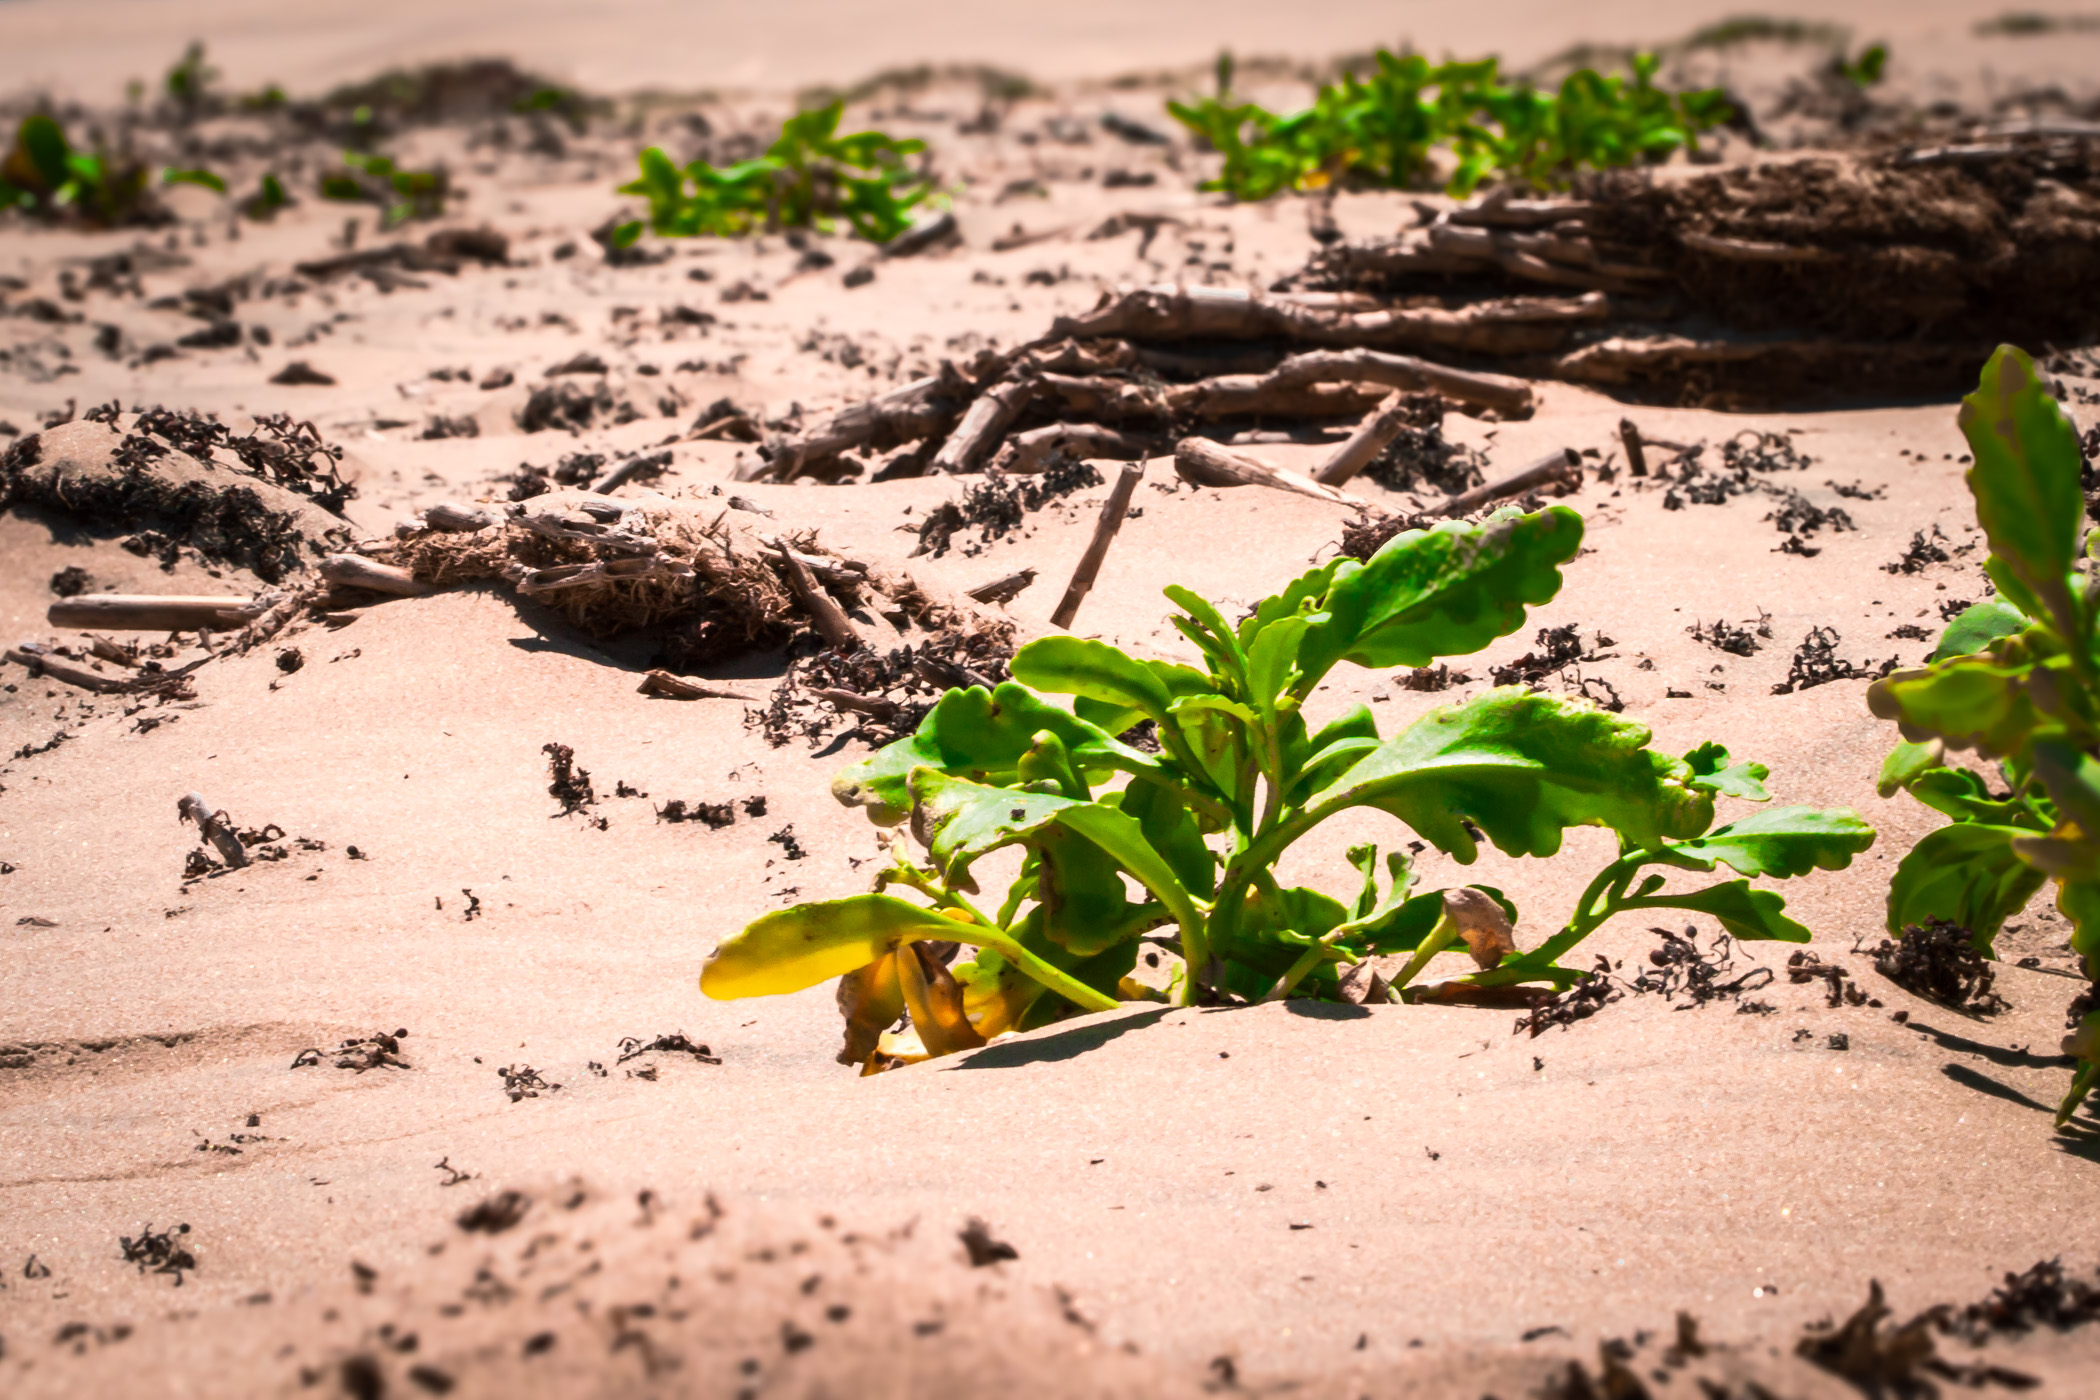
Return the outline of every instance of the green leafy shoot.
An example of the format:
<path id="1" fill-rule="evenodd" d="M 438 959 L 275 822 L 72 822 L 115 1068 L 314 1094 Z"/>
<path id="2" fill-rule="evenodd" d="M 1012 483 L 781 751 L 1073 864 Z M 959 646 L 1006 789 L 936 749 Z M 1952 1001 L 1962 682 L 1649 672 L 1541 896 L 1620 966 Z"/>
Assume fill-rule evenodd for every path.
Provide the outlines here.
<path id="1" fill-rule="evenodd" d="M 1856 59 L 1846 59 L 1841 53 L 1833 59 L 1838 75 L 1858 88 L 1863 89 L 1876 85 L 1882 81 L 1890 52 L 1884 43 L 1874 43 L 1865 48 Z"/>
<path id="2" fill-rule="evenodd" d="M 1562 188 L 1580 171 L 1659 161 L 1680 148 L 1696 149 L 1698 135 L 1730 119 L 1733 110 L 1719 90 L 1667 92 L 1653 82 L 1660 61 L 1650 54 L 1635 54 L 1629 74 L 1606 77 L 1587 67 L 1570 74 L 1555 93 L 1501 80 L 1497 59 L 1432 64 L 1419 55 L 1379 51 L 1367 79 L 1350 74 L 1320 89 L 1309 108 L 1284 116 L 1230 97 L 1230 59 L 1220 59 L 1218 95 L 1188 103 L 1169 101 L 1169 112 L 1224 158 L 1222 170 L 1202 187 L 1249 201 L 1344 181 L 1397 188 L 1418 187 L 1441 159 L 1449 192 L 1464 196 L 1490 180 L 1539 189 Z"/>
<path id="3" fill-rule="evenodd" d="M 1385 669 L 1471 653 L 1524 628 L 1529 609 L 1552 600 L 1583 539 L 1580 516 L 1558 507 L 1401 533 L 1369 560 L 1337 559 L 1302 576 L 1235 623 L 1189 589 L 1168 588 L 1172 623 L 1198 650 L 1201 666 L 1140 659 L 1104 642 L 1053 634 L 1023 645 L 999 687 L 947 691 L 914 733 L 842 771 L 832 791 L 885 826 L 905 822 L 922 855 L 895 837 L 875 893 L 770 913 L 720 946 L 700 979 L 709 996 L 789 993 L 837 976 L 848 1030 L 843 1060 L 870 1069 L 980 1045 L 998 1035 L 1138 999 L 1217 1004 L 1299 997 L 1356 1001 L 1459 999 L 1519 983 L 1565 988 L 1581 976 L 1560 960 L 1615 914 L 1670 908 L 1708 913 L 1740 939 L 1807 940 L 1779 896 L 1750 882 L 1844 868 L 1875 836 L 1854 812 L 1762 807 L 1716 826 L 1717 802 L 1767 803 L 1767 770 L 1709 742 L 1682 758 L 1654 751 L 1646 727 L 1580 700 L 1507 687 L 1430 713 L 1389 737 L 1360 703 L 1314 728 L 1302 709 L 1338 663 Z M 1372 808 L 1464 865 L 1487 843 L 1508 855 L 1553 857 L 1571 826 L 1604 826 L 1617 836 L 1617 852 L 1555 933 L 1521 951 L 1516 907 L 1486 885 L 1422 890 L 1411 858 L 1364 845 L 1347 853 L 1361 880 L 1347 891 L 1282 886 L 1276 872 L 1289 851 L 1340 813 Z M 983 898 L 975 868 L 997 851 L 1018 853 L 1018 871 L 1002 896 Z M 1425 981 L 1437 954 L 1465 952 L 1472 971 Z M 1149 721 L 1160 749 L 1149 753 L 1118 738 Z M 1389 982 L 1372 975 L 1375 958 L 1401 958 Z M 908 1033 L 883 1032 L 908 1013 Z"/>
<path id="4" fill-rule="evenodd" d="M 659 147 L 648 147 L 639 156 L 640 174 L 617 192 L 643 198 L 649 205 L 647 219 L 624 223 L 613 232 L 615 246 L 630 246 L 645 229 L 663 237 L 736 236 L 758 229 L 813 228 L 829 233 L 842 222 L 871 242 L 887 243 L 912 226 L 914 210 L 934 195 L 933 183 L 907 165 L 906 158 L 924 153 L 924 143 L 869 131 L 839 136 L 837 129 L 845 107 L 842 100 L 792 116 L 764 155 L 720 169 L 700 160 L 679 169 Z"/>
<path id="5" fill-rule="evenodd" d="M 182 56 L 168 71 L 164 79 L 164 91 L 182 112 L 194 114 L 207 103 L 219 76 L 218 70 L 206 63 L 204 44 L 193 40 L 186 48 Z"/>
<path id="6" fill-rule="evenodd" d="M 0 210 L 14 209 L 47 221 L 76 220 L 95 227 L 162 222 L 168 217 L 150 190 L 148 170 L 141 162 L 100 147 L 90 152 L 74 146 L 58 122 L 46 114 L 32 114 L 19 123 L 12 146 L 0 163 Z M 224 192 L 221 177 L 203 169 L 170 169 L 162 172 L 161 184 L 194 184 Z"/>
<path id="7" fill-rule="evenodd" d="M 2052 878 L 2087 977 L 2100 980 L 2100 648 L 2095 645 L 2096 583 L 2081 546 L 2085 523 L 2078 435 L 2026 353 L 2006 345 L 1995 353 L 1958 416 L 1975 461 L 1966 477 L 1990 551 L 1984 569 L 2000 593 L 1953 618 L 1924 668 L 1894 673 L 1868 688 L 1873 714 L 1896 723 L 1904 739 L 1883 767 L 1882 795 L 1902 790 L 1952 820 L 1923 838 L 1896 868 L 1888 897 L 1888 928 L 1896 936 L 1936 918 L 1967 928 L 1978 951 L 1993 957 L 1995 935 Z M 2100 1077 L 2100 1011 L 2095 1011 L 2064 1044 L 2080 1064 L 2059 1110 L 2058 1124 L 2066 1123 Z M 1949 752 L 1971 750 L 1994 763 L 2002 791 L 1976 770 L 1948 762 Z"/>
<path id="8" fill-rule="evenodd" d="M 382 211 L 382 227 L 390 229 L 412 219 L 438 218 L 443 214 L 449 193 L 448 173 L 441 167 L 423 171 L 404 169 L 387 155 L 344 151 L 345 172 L 323 173 L 318 188 L 322 199 L 376 204 Z"/>

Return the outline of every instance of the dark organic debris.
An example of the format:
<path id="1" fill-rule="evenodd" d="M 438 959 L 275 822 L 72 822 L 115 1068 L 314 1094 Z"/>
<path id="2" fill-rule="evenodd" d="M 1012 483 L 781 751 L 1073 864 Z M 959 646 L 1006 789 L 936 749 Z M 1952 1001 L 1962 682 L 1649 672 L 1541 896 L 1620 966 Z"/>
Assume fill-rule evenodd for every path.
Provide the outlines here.
<path id="1" fill-rule="evenodd" d="M 482 1200 L 456 1218 L 457 1227 L 470 1233 L 496 1234 L 512 1228 L 522 1221 L 532 1203 L 530 1197 L 516 1190 L 504 1190 L 496 1195 Z"/>
<path id="2" fill-rule="evenodd" d="M 695 802 L 689 803 L 683 799 L 672 799 L 662 808 L 655 810 L 658 821 L 674 823 L 699 822 L 713 829 L 721 829 L 734 823 L 734 803 L 726 801 L 718 803 Z"/>
<path id="3" fill-rule="evenodd" d="M 617 1065 L 649 1053 L 687 1053 L 702 1063 L 719 1065 L 721 1061 L 706 1044 L 695 1044 L 682 1031 L 666 1035 L 660 1035 L 651 1040 L 645 1041 L 637 1037 L 625 1037 L 620 1041 Z"/>
<path id="4" fill-rule="evenodd" d="M 786 859 L 791 860 L 807 859 L 808 853 L 795 836 L 792 822 L 765 838 L 768 842 L 781 846 Z"/>
<path id="5" fill-rule="evenodd" d="M 884 654 L 869 649 L 850 653 L 830 648 L 794 662 L 764 709 L 747 712 L 746 722 L 756 726 L 771 746 L 780 747 L 800 736 L 816 749 L 847 734 L 879 747 L 914 731 L 938 697 L 952 687 L 982 686 L 988 689 L 1009 678 L 1007 664 L 1013 652 L 1011 627 L 987 627 L 967 632 L 952 630 Z"/>
<path id="6" fill-rule="evenodd" d="M 1749 656 L 1759 650 L 1759 639 L 1771 639 L 1770 615 L 1760 610 L 1760 616 L 1735 626 L 1719 619 L 1709 625 L 1696 623 L 1686 629 L 1694 638 L 1725 652 L 1740 656 Z"/>
<path id="7" fill-rule="evenodd" d="M 529 1098 L 538 1097 L 542 1091 L 551 1093 L 562 1088 L 560 1084 L 547 1081 L 535 1068 L 529 1065 L 500 1067 L 496 1072 L 503 1081 L 503 1089 L 513 1103 Z"/>
<path id="8" fill-rule="evenodd" d="M 123 1261 L 136 1264 L 140 1273 L 166 1274 L 173 1277 L 178 1288 L 183 1285 L 185 1272 L 198 1269 L 196 1258 L 179 1238 L 190 1234 L 191 1228 L 187 1223 L 180 1224 L 171 1231 L 154 1232 L 148 1222 L 137 1238 L 119 1237 Z"/>
<path id="9" fill-rule="evenodd" d="M 1972 931 L 1951 921 L 1932 919 L 1925 924 L 1906 926 L 1899 941 L 1883 940 L 1873 953 L 1876 969 L 1892 981 L 1918 995 L 1967 1013 L 1988 1015 L 2010 1010 L 2010 1003 L 1993 989 L 1995 977 L 1990 961 L 1978 950 Z"/>
<path id="10" fill-rule="evenodd" d="M 1923 531 L 1915 531 L 1911 543 L 1899 559 L 1883 566 L 1884 571 L 1893 574 L 1916 575 L 1932 564 L 1949 562 L 1950 555 L 1940 542 L 1947 538 L 1935 523 L 1929 536 Z"/>
<path id="11" fill-rule="evenodd" d="M 1788 679 L 1773 686 L 1773 694 L 1788 694 L 1840 680 L 1859 679 L 1876 679 L 1890 674 L 1898 665 L 1895 657 L 1879 663 L 1871 661 L 1861 665 L 1836 657 L 1835 647 L 1841 639 L 1834 627 L 1812 627 L 1797 649 L 1791 661 Z"/>
<path id="12" fill-rule="evenodd" d="M 1560 671 L 1577 662 L 1593 662 L 1609 658 L 1606 649 L 1617 644 L 1611 639 L 1597 633 L 1593 645 L 1586 648 L 1580 639 L 1578 624 L 1571 623 L 1556 627 L 1539 629 L 1534 640 L 1535 650 L 1506 665 L 1491 667 L 1490 674 L 1494 684 L 1500 686 L 1519 684 L 1536 685 L 1548 675 Z"/>
<path id="13" fill-rule="evenodd" d="M 1716 934 L 1709 948 L 1700 949 L 1696 927 L 1688 925 L 1682 934 L 1659 927 L 1649 929 L 1663 941 L 1647 955 L 1648 967 L 1630 984 L 1637 993 L 1659 993 L 1669 1002 L 1682 995 L 1694 1008 L 1719 1000 L 1740 1000 L 1742 996 L 1770 985 L 1776 978 L 1771 969 L 1756 965 L 1734 978 L 1734 940 L 1724 932 Z"/>
<path id="14" fill-rule="evenodd" d="M 1397 678 L 1402 689 L 1419 692 L 1441 692 L 1453 686 L 1470 683 L 1473 678 L 1468 672 L 1452 670 L 1445 662 L 1432 667 L 1416 668 Z"/>
<path id="15" fill-rule="evenodd" d="M 401 1042 L 410 1034 L 404 1027 L 390 1034 L 377 1032 L 370 1036 L 345 1039 L 332 1051 L 324 1052 L 316 1047 L 301 1050 L 290 1066 L 295 1069 L 317 1065 L 330 1055 L 336 1056 L 335 1067 L 354 1070 L 359 1073 L 378 1068 L 413 1068 L 401 1055 Z"/>
<path id="16" fill-rule="evenodd" d="M 2019 1334 L 2045 1326 L 2062 1331 L 2100 1321 L 2100 1285 L 2067 1276 L 2060 1259 L 2039 1262 L 2021 1274 L 2006 1273 L 2003 1284 L 1982 1301 L 1946 1315 L 1941 1328 L 1980 1346 L 1995 1333 Z"/>
<path id="17" fill-rule="evenodd" d="M 1625 993 L 1609 978 L 1609 962 L 1600 956 L 1598 967 L 1566 990 L 1539 1002 L 1516 1020 L 1512 1034 L 1528 1032 L 1533 1039 L 1555 1026 L 1565 1029 L 1576 1022 L 1593 1016 L 1605 1006 L 1621 999 Z"/>
<path id="18" fill-rule="evenodd" d="M 551 782 L 547 792 L 563 804 L 559 816 L 569 816 L 595 804 L 598 800 L 588 771 L 574 764 L 574 750 L 570 746 L 550 742 L 542 746 L 542 752 L 549 756 Z"/>
<path id="19" fill-rule="evenodd" d="M 1409 395 L 1404 401 L 1409 418 L 1390 444 L 1362 470 L 1364 475 L 1390 490 L 1426 492 L 1445 497 L 1457 495 L 1485 482 L 1486 457 L 1477 450 L 1445 439 L 1441 426 L 1448 403 L 1440 395 Z"/>
<path id="20" fill-rule="evenodd" d="M 1008 1243 L 994 1238 L 990 1232 L 990 1226 L 980 1218 L 972 1217 L 958 1236 L 966 1250 L 972 1267 L 983 1267 L 1002 1261 L 1019 1259 L 1017 1248 Z"/>
<path id="21" fill-rule="evenodd" d="M 1789 982 L 1798 985 L 1820 982 L 1824 984 L 1827 1007 L 1858 1006 L 1881 1007 L 1881 1000 L 1871 997 L 1856 985 L 1847 969 L 1841 965 L 1823 962 L 1817 954 L 1807 950 L 1797 950 L 1789 956 L 1787 964 Z"/>
<path id="22" fill-rule="evenodd" d="M 919 544 L 912 555 L 930 554 L 938 559 L 954 547 L 956 534 L 976 526 L 979 540 L 960 546 L 965 556 L 976 557 L 991 543 L 1021 530 L 1027 515 L 1052 502 L 1103 483 L 1104 478 L 1091 463 L 1055 453 L 1046 467 L 1039 474 L 1018 478 L 990 472 L 966 489 L 961 497 L 929 510 L 918 526 Z"/>
<path id="23" fill-rule="evenodd" d="M 88 571 L 77 565 L 69 565 L 54 573 L 49 582 L 50 591 L 59 598 L 71 598 L 86 592 L 93 586 L 93 580 Z"/>

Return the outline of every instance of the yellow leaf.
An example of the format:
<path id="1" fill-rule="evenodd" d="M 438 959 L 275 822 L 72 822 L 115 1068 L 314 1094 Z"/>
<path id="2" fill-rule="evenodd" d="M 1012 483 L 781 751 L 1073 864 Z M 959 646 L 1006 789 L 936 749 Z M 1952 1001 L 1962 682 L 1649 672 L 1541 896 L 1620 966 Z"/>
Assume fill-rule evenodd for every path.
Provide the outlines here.
<path id="1" fill-rule="evenodd" d="M 720 945 L 702 968 L 699 988 L 711 998 L 726 999 L 795 992 L 861 968 L 915 940 L 952 938 L 957 925 L 933 912 L 887 895 L 869 894 L 793 907 L 765 915 Z"/>

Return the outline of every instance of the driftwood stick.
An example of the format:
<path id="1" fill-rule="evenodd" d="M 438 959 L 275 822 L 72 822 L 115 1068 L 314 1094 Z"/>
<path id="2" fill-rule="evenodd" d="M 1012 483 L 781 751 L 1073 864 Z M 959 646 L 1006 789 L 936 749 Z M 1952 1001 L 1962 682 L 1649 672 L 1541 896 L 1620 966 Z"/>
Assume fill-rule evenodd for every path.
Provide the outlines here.
<path id="1" fill-rule="evenodd" d="M 931 460 L 928 475 L 971 471 L 987 448 L 1001 437 L 1020 412 L 1039 393 L 1039 385 L 1033 377 L 1004 380 L 993 385 L 975 399 L 964 412 L 959 423 Z"/>
<path id="2" fill-rule="evenodd" d="M 1032 474 L 1042 470 L 1053 453 L 1061 452 L 1080 459 L 1139 460 L 1149 455 L 1160 443 L 1149 435 L 1127 434 L 1101 425 L 1085 423 L 1059 423 L 1010 434 L 992 459 L 990 469 L 1008 474 Z"/>
<path id="3" fill-rule="evenodd" d="M 661 669 L 648 672 L 637 692 L 644 695 L 681 700 L 695 700 L 707 698 L 731 699 L 749 702 L 755 698 L 736 691 L 674 675 Z"/>
<path id="4" fill-rule="evenodd" d="M 1535 406 L 1534 392 L 1527 381 L 1503 375 L 1459 370 L 1413 357 L 1360 349 L 1305 352 L 1285 360 L 1268 376 L 1280 388 L 1323 382 L 1372 383 L 1403 390 L 1434 392 L 1458 401 L 1476 404 L 1510 415 L 1528 415 Z"/>
<path id="5" fill-rule="evenodd" d="M 199 829 L 200 833 L 218 852 L 228 868 L 242 868 L 251 863 L 237 835 L 222 821 L 200 794 L 190 793 L 178 802 L 178 818 L 192 821 Z"/>
<path id="6" fill-rule="evenodd" d="M 320 575 L 333 585 L 358 588 L 399 597 L 426 597 L 435 591 L 431 586 L 417 579 L 408 570 L 350 554 L 333 554 L 324 559 L 319 568 Z"/>
<path id="7" fill-rule="evenodd" d="M 1406 391 L 1394 390 L 1358 427 L 1313 474 L 1313 480 L 1322 485 L 1337 488 L 1345 484 L 1370 463 L 1389 445 L 1407 423 L 1409 410 Z"/>
<path id="8" fill-rule="evenodd" d="M 1231 451 L 1205 438 L 1187 437 L 1177 446 L 1174 459 L 1176 474 L 1193 485 L 1223 488 L 1251 485 L 1266 486 L 1338 504 L 1362 507 L 1364 502 L 1300 474 Z"/>
<path id="9" fill-rule="evenodd" d="M 1622 418 L 1619 427 L 1619 432 L 1628 460 L 1631 476 L 1644 477 L 1648 475 L 1648 471 L 1643 444 L 1638 428 L 1629 418 Z"/>
<path id="10" fill-rule="evenodd" d="M 1009 602 L 1032 584 L 1038 574 L 1035 568 L 1028 567 L 966 591 L 966 596 L 976 601 L 987 604 L 1003 604 Z"/>
<path id="11" fill-rule="evenodd" d="M 881 721 L 895 719 L 901 707 L 898 703 L 879 696 L 868 696 L 838 688 L 819 688 L 811 692 L 816 698 L 832 705 L 836 708 L 866 715 Z"/>
<path id="12" fill-rule="evenodd" d="M 177 631 L 204 628 L 223 629 L 242 625 L 252 620 L 259 612 L 252 598 L 103 594 L 79 596 L 51 603 L 46 616 L 51 626 L 78 629 L 96 628 L 124 631 Z"/>
<path id="13" fill-rule="evenodd" d="M 496 513 L 483 507 L 449 502 L 440 502 L 425 508 L 422 517 L 427 528 L 435 531 L 451 533 L 472 533 L 499 523 L 501 517 Z"/>
<path id="14" fill-rule="evenodd" d="M 1452 517 L 1468 514 L 1493 502 L 1551 484 L 1579 483 L 1581 479 L 1580 458 L 1572 449 L 1563 448 L 1555 451 L 1515 474 L 1449 497 L 1433 508 L 1431 513 Z"/>
<path id="15" fill-rule="evenodd" d="M 787 574 L 791 590 L 811 618 L 819 633 L 834 646 L 851 651 L 862 650 L 865 644 L 857 629 L 841 608 L 817 583 L 809 570 L 791 549 L 776 544 L 773 550 Z"/>
<path id="16" fill-rule="evenodd" d="M 79 688 L 99 693 L 106 693 L 124 689 L 128 683 L 126 679 L 107 676 L 33 648 L 31 644 L 25 642 L 22 646 L 6 649 L 5 659 L 28 668 L 33 676 L 41 675 Z"/>
<path id="17" fill-rule="evenodd" d="M 1063 598 L 1052 616 L 1052 626 L 1069 630 L 1084 598 L 1093 587 L 1108 550 L 1126 518 L 1132 496 L 1145 471 L 1143 462 L 1123 467 L 1103 507 L 1092 538 L 1074 571 Z"/>

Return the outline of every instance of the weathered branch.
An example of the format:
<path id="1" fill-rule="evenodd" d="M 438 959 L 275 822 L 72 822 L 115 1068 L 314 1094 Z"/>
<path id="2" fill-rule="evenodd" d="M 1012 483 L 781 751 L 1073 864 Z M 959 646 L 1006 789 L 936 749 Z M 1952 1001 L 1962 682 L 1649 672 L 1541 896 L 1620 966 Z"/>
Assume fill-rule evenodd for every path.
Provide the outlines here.
<path id="1" fill-rule="evenodd" d="M 721 698 L 751 702 L 754 697 L 732 690 L 678 676 L 660 669 L 647 673 L 637 692 L 644 695 L 681 700 L 694 700 L 706 698 Z"/>
<path id="2" fill-rule="evenodd" d="M 1380 404 L 1313 474 L 1313 480 L 1324 486 L 1340 488 L 1377 457 L 1407 425 L 1410 412 L 1407 392 L 1396 389 Z"/>
<path id="3" fill-rule="evenodd" d="M 787 575 L 790 588 L 822 636 L 834 646 L 851 651 L 863 650 L 865 644 L 857 629 L 836 602 L 818 585 L 808 569 L 793 551 L 782 545 L 774 545 L 773 552 L 781 562 Z"/>
<path id="4" fill-rule="evenodd" d="M 1080 459 L 1140 460 L 1154 453 L 1162 445 L 1156 437 L 1131 434 L 1091 423 L 1059 423 L 1011 434 L 993 457 L 989 469 L 1006 474 L 1031 474 L 1042 471 L 1051 455 L 1061 453 Z"/>
<path id="5" fill-rule="evenodd" d="M 929 464 L 928 474 L 969 472 L 990 446 L 1004 433 L 1021 411 L 1041 390 L 1035 375 L 1002 380 L 984 391 L 966 409 L 955 429 L 941 446 Z"/>
<path id="6" fill-rule="evenodd" d="M 1415 358 L 1359 349 L 1310 351 L 1290 357 L 1264 376 L 1221 376 L 1194 384 L 1169 387 L 1167 398 L 1176 410 L 1202 417 L 1236 416 L 1251 413 L 1296 413 L 1310 417 L 1320 406 L 1301 397 L 1306 390 L 1347 386 L 1346 394 L 1327 394 L 1332 401 L 1369 400 L 1354 409 L 1360 414 L 1385 398 L 1372 386 L 1440 394 L 1447 398 L 1484 407 L 1508 417 L 1529 416 L 1536 402 L 1530 383 L 1509 376 L 1458 370 Z"/>
<path id="7" fill-rule="evenodd" d="M 80 596 L 51 603 L 46 618 L 53 627 L 131 631 L 175 631 L 205 628 L 217 630 L 246 625 L 261 611 L 250 598 L 102 594 Z"/>
<path id="8" fill-rule="evenodd" d="M 435 591 L 430 585 L 416 579 L 409 570 L 350 554 L 334 554 L 325 558 L 319 567 L 320 575 L 331 584 L 362 589 L 400 597 L 419 597 L 428 595 Z"/>
<path id="9" fill-rule="evenodd" d="M 1337 504 L 1363 507 L 1366 503 L 1299 474 L 1228 450 L 1205 438 L 1187 437 L 1177 445 L 1174 461 L 1177 475 L 1196 486 L 1227 488 L 1248 485 L 1266 486 Z"/>
<path id="10" fill-rule="evenodd" d="M 1051 619 L 1052 626 L 1069 630 L 1084 598 L 1094 585 L 1105 557 L 1128 512 L 1131 498 L 1145 471 L 1143 463 L 1124 467 L 1105 501 L 1092 538 L 1074 571 L 1065 593 Z"/>
<path id="11" fill-rule="evenodd" d="M 4 651 L 5 659 L 25 667 L 35 676 L 42 676 L 97 693 L 105 693 L 126 689 L 129 678 L 111 677 L 68 662 L 28 643 Z"/>
<path id="12" fill-rule="evenodd" d="M 1514 474 L 1449 497 L 1431 509 L 1431 513 L 1453 517 L 1469 514 L 1494 502 L 1549 485 L 1581 483 L 1580 457 L 1571 449 L 1562 448 Z"/>
<path id="13" fill-rule="evenodd" d="M 178 802 L 178 820 L 187 819 L 197 826 L 203 838 L 209 841 L 229 868 L 241 868 L 250 864 L 249 859 L 238 837 L 210 806 L 199 793 L 189 793 Z"/>

